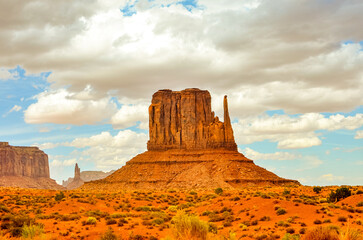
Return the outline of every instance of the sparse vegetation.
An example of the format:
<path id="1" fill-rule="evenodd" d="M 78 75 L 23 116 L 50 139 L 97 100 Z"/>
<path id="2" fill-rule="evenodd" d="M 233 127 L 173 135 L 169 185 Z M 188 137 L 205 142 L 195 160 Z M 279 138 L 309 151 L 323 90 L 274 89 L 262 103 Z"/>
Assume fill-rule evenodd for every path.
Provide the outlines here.
<path id="1" fill-rule="evenodd" d="M 276 214 L 278 215 L 282 215 L 287 213 L 287 211 L 283 208 L 279 208 L 276 210 Z"/>
<path id="2" fill-rule="evenodd" d="M 197 216 L 189 215 L 182 211 L 178 212 L 176 216 L 172 219 L 173 227 L 173 234 L 176 240 L 192 239 L 199 240 L 206 240 L 209 228 L 208 224 L 205 222 L 200 220 Z"/>
<path id="3" fill-rule="evenodd" d="M 166 239 L 177 240 L 177 233 L 182 227 L 176 228 L 178 222 L 186 222 L 189 218 L 189 224 L 181 225 L 193 232 L 201 232 L 198 239 L 214 240 L 239 239 L 298 239 L 305 240 L 305 236 L 310 235 L 318 227 L 328 228 L 332 235 L 338 236 L 339 240 L 358 240 L 363 228 L 362 222 L 363 216 L 361 199 L 356 197 L 340 202 L 334 203 L 326 201 L 326 193 L 335 192 L 341 187 L 326 187 L 318 194 L 313 191 L 313 187 L 254 187 L 238 190 L 223 190 L 222 194 L 216 194 L 215 190 L 207 191 L 189 191 L 173 190 L 164 192 L 148 191 L 125 191 L 118 193 L 71 191 L 63 192 L 63 197 L 57 202 L 54 196 L 62 195 L 60 191 L 13 189 L 0 189 L 0 239 L 33 239 L 40 240 L 69 239 L 116 239 L 141 239 L 145 240 Z M 356 194 L 363 187 L 346 187 Z M 181 213 L 186 217 L 183 221 L 177 217 Z M 114 228 L 106 231 L 109 226 Z"/>
<path id="4" fill-rule="evenodd" d="M 335 191 L 331 191 L 330 196 L 329 194 L 328 200 L 331 202 L 336 202 L 348 197 L 351 196 L 351 191 L 346 187 L 340 187 Z"/>
<path id="5" fill-rule="evenodd" d="M 313 189 L 314 192 L 318 194 L 321 192 L 322 188 L 318 186 L 315 186 Z"/>

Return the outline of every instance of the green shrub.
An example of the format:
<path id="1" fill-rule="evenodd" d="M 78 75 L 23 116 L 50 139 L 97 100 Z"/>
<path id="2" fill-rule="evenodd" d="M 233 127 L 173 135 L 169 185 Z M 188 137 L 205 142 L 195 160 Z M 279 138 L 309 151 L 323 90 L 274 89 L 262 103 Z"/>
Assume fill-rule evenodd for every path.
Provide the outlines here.
<path id="1" fill-rule="evenodd" d="M 64 191 L 60 191 L 60 192 L 56 194 L 54 198 L 56 202 L 57 201 L 60 201 L 65 198 L 65 196 L 63 192 Z"/>
<path id="2" fill-rule="evenodd" d="M 97 219 L 94 217 L 88 217 L 86 221 L 84 221 L 85 225 L 96 225 L 97 223 Z"/>
<path id="3" fill-rule="evenodd" d="M 363 205 L 363 201 L 359 202 L 356 206 L 358 207 L 362 207 Z"/>
<path id="4" fill-rule="evenodd" d="M 206 222 L 200 220 L 197 216 L 191 215 L 186 214 L 186 213 L 182 211 L 177 213 L 177 215 L 173 217 L 172 221 L 173 225 L 173 234 L 176 240 L 192 239 L 199 240 L 206 240 L 208 232 L 209 226 Z"/>
<path id="5" fill-rule="evenodd" d="M 218 233 L 218 229 L 217 225 L 216 225 L 212 223 L 208 223 L 209 227 L 208 226 L 208 231 L 214 234 L 217 234 Z"/>
<path id="6" fill-rule="evenodd" d="M 168 210 L 171 212 L 177 212 L 178 207 L 176 206 L 169 206 Z"/>
<path id="7" fill-rule="evenodd" d="M 315 221 L 314 219 L 314 224 L 322 224 L 322 221 L 318 219 L 316 219 Z"/>
<path id="8" fill-rule="evenodd" d="M 279 208 L 276 210 L 276 214 L 278 215 L 282 215 L 287 213 L 287 211 L 283 208 Z"/>
<path id="9" fill-rule="evenodd" d="M 106 225 L 110 225 L 115 224 L 118 222 L 116 220 L 111 218 L 112 219 L 107 219 L 106 221 Z"/>
<path id="10" fill-rule="evenodd" d="M 221 195 L 223 193 L 223 189 L 221 188 L 216 188 L 214 192 L 215 192 L 215 194 Z"/>
<path id="11" fill-rule="evenodd" d="M 108 228 L 108 230 L 101 236 L 100 240 L 116 240 L 118 239 L 116 235 L 114 233 L 112 228 Z"/>
<path id="12" fill-rule="evenodd" d="M 335 191 L 331 191 L 330 196 L 329 194 L 328 201 L 330 202 L 334 202 L 339 201 L 350 196 L 351 196 L 351 191 L 346 187 L 340 187 Z"/>
<path id="13" fill-rule="evenodd" d="M 300 235 L 296 234 L 293 234 L 293 235 L 289 233 L 287 233 L 283 236 L 282 240 L 300 240 Z"/>
<path id="14" fill-rule="evenodd" d="M 318 194 L 321 192 L 322 188 L 319 186 L 317 186 L 313 188 L 313 191 Z"/>

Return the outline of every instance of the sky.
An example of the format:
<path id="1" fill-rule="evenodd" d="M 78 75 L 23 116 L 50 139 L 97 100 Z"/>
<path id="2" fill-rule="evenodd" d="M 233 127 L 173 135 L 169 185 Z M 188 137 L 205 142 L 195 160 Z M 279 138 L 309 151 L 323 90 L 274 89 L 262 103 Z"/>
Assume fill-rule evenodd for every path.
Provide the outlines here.
<path id="1" fill-rule="evenodd" d="M 0 140 L 16 146 L 37 146 L 49 155 L 51 177 L 59 182 L 73 176 L 75 162 L 83 170 L 98 170 L 107 171 L 119 168 L 134 156 L 145 151 L 148 138 L 148 108 L 153 93 L 160 89 L 180 90 L 193 87 L 209 90 L 212 96 L 212 109 L 223 120 L 223 96 L 228 94 L 230 115 L 239 151 L 259 165 L 285 178 L 296 179 L 305 185 L 363 185 L 363 14 L 363 1 L 359 0 L 243 0 L 239 1 L 215 0 L 120 0 L 84 0 L 62 1 L 22 0 L 0 0 Z"/>

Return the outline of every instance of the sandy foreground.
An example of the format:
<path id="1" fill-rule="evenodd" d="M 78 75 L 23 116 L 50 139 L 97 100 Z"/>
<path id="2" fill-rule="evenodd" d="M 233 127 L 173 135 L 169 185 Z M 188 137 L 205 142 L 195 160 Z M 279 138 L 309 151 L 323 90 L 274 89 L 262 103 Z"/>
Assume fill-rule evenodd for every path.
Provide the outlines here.
<path id="1" fill-rule="evenodd" d="M 232 234 L 237 239 L 265 239 L 270 236 L 280 240 L 286 233 L 298 234 L 302 237 L 309 230 L 318 226 L 328 226 L 332 225 L 341 229 L 352 228 L 363 232 L 363 193 L 363 186 L 350 186 L 352 196 L 335 203 L 326 201 L 330 193 L 339 187 L 323 187 L 321 193 L 314 193 L 313 187 L 299 186 L 291 187 L 249 187 L 239 190 L 225 190 L 221 191 L 209 190 L 201 190 L 133 191 L 108 192 L 75 190 L 62 192 L 53 190 L 42 190 L 7 188 L 0 188 L 0 206 L 1 226 L 0 239 L 9 239 L 14 229 L 14 219 L 25 219 L 30 224 L 43 226 L 43 233 L 37 239 L 100 239 L 111 227 L 114 234 L 120 239 L 160 239 L 173 236 L 173 218 L 178 212 L 183 211 L 187 214 L 193 214 L 209 224 L 208 239 L 228 239 Z"/>

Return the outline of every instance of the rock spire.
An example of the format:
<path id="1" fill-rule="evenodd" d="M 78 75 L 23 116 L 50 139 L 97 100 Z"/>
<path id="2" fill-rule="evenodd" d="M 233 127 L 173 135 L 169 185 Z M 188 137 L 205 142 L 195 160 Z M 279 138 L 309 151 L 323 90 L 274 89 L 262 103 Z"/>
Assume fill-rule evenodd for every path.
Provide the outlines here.
<path id="1" fill-rule="evenodd" d="M 74 180 L 80 180 L 81 178 L 80 171 L 80 167 L 79 169 L 77 162 L 75 166 L 75 171 Z"/>
<path id="2" fill-rule="evenodd" d="M 77 162 L 75 165 L 75 171 L 74 176 L 72 180 L 66 187 L 69 191 L 70 190 L 75 189 L 83 185 L 84 183 L 83 179 L 81 178 L 81 174 L 80 167 L 79 169 Z"/>

